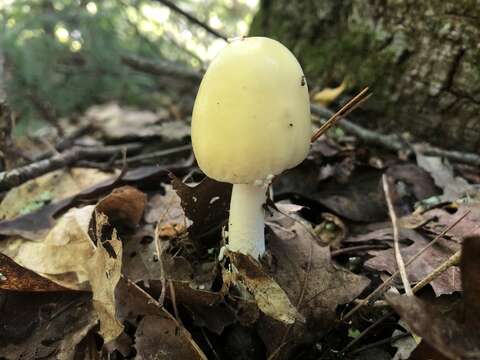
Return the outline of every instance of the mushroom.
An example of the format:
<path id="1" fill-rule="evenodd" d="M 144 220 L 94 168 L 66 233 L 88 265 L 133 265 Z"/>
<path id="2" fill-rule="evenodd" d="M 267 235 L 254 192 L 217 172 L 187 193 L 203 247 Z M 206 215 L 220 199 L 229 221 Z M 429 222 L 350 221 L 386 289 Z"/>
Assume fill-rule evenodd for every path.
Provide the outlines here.
<path id="1" fill-rule="evenodd" d="M 265 253 L 264 227 L 264 206 L 268 186 L 274 176 L 297 165 L 305 159 L 309 150 L 311 133 L 309 94 L 304 75 L 300 65 L 292 53 L 279 42 L 265 37 L 250 37 L 232 41 L 211 62 L 201 82 L 193 109 L 191 138 L 195 155 L 200 169 L 208 176 L 216 180 L 233 184 L 228 227 L 228 250 L 245 254 L 257 259 Z"/>

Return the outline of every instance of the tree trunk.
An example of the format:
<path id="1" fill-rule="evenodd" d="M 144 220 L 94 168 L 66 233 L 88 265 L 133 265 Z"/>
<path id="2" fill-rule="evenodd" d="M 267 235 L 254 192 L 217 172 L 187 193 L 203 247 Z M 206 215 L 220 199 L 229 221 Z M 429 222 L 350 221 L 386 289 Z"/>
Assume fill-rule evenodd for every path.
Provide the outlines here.
<path id="1" fill-rule="evenodd" d="M 432 0 L 428 1 L 402 0 L 262 0 L 259 11 L 252 24 L 251 34 L 269 36 L 279 40 L 292 50 L 299 57 L 311 85 L 316 83 L 321 87 L 336 85 L 346 78 L 350 90 L 356 90 L 369 85 L 375 93 L 366 108 L 371 112 L 363 125 L 372 126 L 388 131 L 406 131 L 418 140 L 424 140 L 443 147 L 476 152 L 480 150 L 480 2 L 476 0 Z"/>

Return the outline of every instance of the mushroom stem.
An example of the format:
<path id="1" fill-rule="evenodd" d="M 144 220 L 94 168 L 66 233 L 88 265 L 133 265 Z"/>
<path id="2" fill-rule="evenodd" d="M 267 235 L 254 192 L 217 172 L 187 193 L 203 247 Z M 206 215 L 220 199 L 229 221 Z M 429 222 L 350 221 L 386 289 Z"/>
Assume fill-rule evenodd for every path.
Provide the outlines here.
<path id="1" fill-rule="evenodd" d="M 230 207 L 229 225 L 228 234 L 228 249 L 232 251 L 249 255 L 256 259 L 263 255 L 265 251 L 264 226 L 264 210 L 263 206 L 266 200 L 266 187 L 249 184 L 234 184 L 233 186 Z"/>

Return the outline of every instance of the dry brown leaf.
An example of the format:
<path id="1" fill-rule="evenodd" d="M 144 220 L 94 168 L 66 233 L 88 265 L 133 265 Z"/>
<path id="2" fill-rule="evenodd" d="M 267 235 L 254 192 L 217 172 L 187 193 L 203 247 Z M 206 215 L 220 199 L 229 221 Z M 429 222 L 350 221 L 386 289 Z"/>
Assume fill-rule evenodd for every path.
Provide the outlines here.
<path id="1" fill-rule="evenodd" d="M 106 173 L 95 169 L 77 168 L 72 168 L 68 170 L 59 170 L 51 172 L 31 180 L 9 191 L 5 196 L 0 205 L 0 220 L 7 219 L 12 219 L 19 215 L 34 211 L 47 203 L 58 201 L 73 196 L 86 189 L 96 184 L 115 176 L 115 173 Z"/>
<path id="2" fill-rule="evenodd" d="M 230 184 L 216 181 L 207 177 L 194 187 L 190 187 L 177 178 L 172 175 L 172 184 L 173 188 L 181 199 L 181 204 L 187 217 L 194 223 L 188 229 L 190 237 L 199 248 L 211 247 L 217 245 L 221 228 L 225 223 L 228 217 L 228 212 L 232 185 Z"/>
<path id="3" fill-rule="evenodd" d="M 264 270 L 278 283 L 288 296 L 291 302 L 296 305 L 301 301 L 298 309 L 307 321 L 305 325 L 297 322 L 288 335 L 288 344 L 283 349 L 281 358 L 288 358 L 289 349 L 294 347 L 302 339 L 311 335 L 320 336 L 329 330 L 337 318 L 335 311 L 338 305 L 350 302 L 362 292 L 369 283 L 368 279 L 362 276 L 356 275 L 334 264 L 331 259 L 328 247 L 321 247 L 306 224 L 301 223 L 278 213 L 272 218 L 268 219 L 267 223 L 274 233 L 268 237 L 267 247 L 272 259 L 268 264 L 264 264 Z M 262 318 L 259 323 L 259 333 L 266 345 L 269 352 L 275 351 L 284 339 L 286 326 L 276 321 Z"/>
<path id="4" fill-rule="evenodd" d="M 120 321 L 116 318 L 115 295 L 115 289 L 121 276 L 122 254 L 122 243 L 117 237 L 116 230 L 113 231 L 111 239 L 104 242 L 97 240 L 97 245 L 92 255 L 87 261 L 85 268 L 87 272 L 90 286 L 93 293 L 93 305 L 100 321 L 100 327 L 99 334 L 108 342 L 116 338 L 123 330 L 123 326 Z M 108 225 L 108 220 L 106 216 L 96 211 L 96 221 L 97 231 L 101 233 L 102 227 Z M 108 246 L 109 252 L 105 247 Z"/>
<path id="5" fill-rule="evenodd" d="M 142 192 L 131 186 L 125 186 L 115 189 L 108 195 L 99 201 L 96 207 L 97 212 L 107 214 L 109 223 L 117 228 L 132 228 L 138 225 L 142 217 L 147 201 L 146 195 Z"/>
<path id="6" fill-rule="evenodd" d="M 70 289 L 83 290 L 91 290 L 93 294 L 93 301 L 95 310 L 101 321 L 100 332 L 108 342 L 122 331 L 123 327 L 116 319 L 115 314 L 113 291 L 120 275 L 122 252 L 121 242 L 116 238 L 116 231 L 106 243 L 99 241 L 95 247 L 88 233 L 90 223 L 94 214 L 95 206 L 91 205 L 78 209 L 72 209 L 63 216 L 49 233 L 43 242 L 24 241 L 20 246 L 17 253 L 13 258 L 20 264 Z M 99 213 L 96 218 L 97 230 L 101 232 L 102 226 L 106 220 L 105 216 Z M 113 254 L 105 249 L 105 245 L 109 246 Z"/>
<path id="7" fill-rule="evenodd" d="M 41 276 L 32 271 L 21 266 L 16 263 L 6 255 L 0 253 L 0 290 L 31 292 L 45 292 L 66 291 L 70 290 L 57 284 L 48 279 Z"/>
<path id="8" fill-rule="evenodd" d="M 347 84 L 347 83 L 344 79 L 341 84 L 337 87 L 333 88 L 325 88 L 319 91 L 313 95 L 312 100 L 314 102 L 319 104 L 323 106 L 327 106 L 332 102 L 345 91 Z"/>
<path id="9" fill-rule="evenodd" d="M 262 270 L 261 265 L 249 256 L 239 253 L 230 252 L 228 256 L 231 260 L 239 274 L 239 279 L 248 289 L 252 293 L 259 308 L 264 314 L 274 319 L 282 322 L 286 324 L 292 324 L 296 321 L 305 322 L 304 318 L 292 304 L 284 290 L 270 277 Z"/>
<path id="10" fill-rule="evenodd" d="M 410 282 L 415 283 L 420 281 L 433 271 L 437 267 L 446 260 L 458 250 L 460 246 L 458 243 L 442 239 L 438 243 L 431 247 L 417 260 L 407 267 L 406 271 Z M 437 296 L 448 294 L 461 290 L 461 285 L 459 268 L 454 266 L 450 268 L 430 283 Z M 373 250 L 368 253 L 374 257 L 365 262 L 365 266 L 381 271 L 385 271 L 392 275 L 397 269 L 397 265 L 393 249 L 385 250 Z M 405 262 L 407 262 L 429 243 L 429 240 L 416 231 L 408 229 L 400 229 L 400 240 L 409 240 L 414 243 L 401 248 L 401 254 Z M 387 228 L 385 236 L 393 238 L 393 234 L 391 228 Z M 379 231 L 373 232 L 378 233 Z"/>
<path id="11" fill-rule="evenodd" d="M 190 333 L 176 321 L 174 317 L 165 310 L 159 303 L 143 290 L 126 278 L 122 277 L 116 290 L 116 294 L 118 314 L 120 320 L 129 320 L 134 324 L 138 322 L 142 315 L 146 320 L 148 317 L 147 323 L 142 326 L 141 333 L 137 328 L 136 339 L 136 344 L 140 344 L 138 349 L 145 356 L 138 359 L 153 359 L 157 356 L 168 355 L 165 359 L 197 359 L 206 360 L 207 358 L 203 352 L 193 339 Z M 165 334 L 162 329 L 169 330 Z M 161 360 L 165 357 L 159 357 Z"/>

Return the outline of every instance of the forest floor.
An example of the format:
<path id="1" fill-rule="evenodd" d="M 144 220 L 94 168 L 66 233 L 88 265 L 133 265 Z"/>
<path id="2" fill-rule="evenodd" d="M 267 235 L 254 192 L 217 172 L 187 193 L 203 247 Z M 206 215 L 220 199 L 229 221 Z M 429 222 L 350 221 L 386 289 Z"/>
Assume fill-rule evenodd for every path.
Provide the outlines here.
<path id="1" fill-rule="evenodd" d="M 331 129 L 312 144 L 311 152 L 305 162 L 277 177 L 273 185 L 273 199 L 266 206 L 267 253 L 260 262 L 232 252 L 219 257 L 228 213 L 231 185 L 204 178 L 195 163 L 190 144 L 189 111 L 173 103 L 154 112 L 131 109 L 112 103 L 90 108 L 84 115 L 62 121 L 62 135 L 52 128 L 37 136 L 11 139 L 0 180 L 1 201 L 0 206 L 0 359 L 428 359 L 480 358 L 480 332 L 471 330 L 480 326 L 480 227 L 480 168 L 422 152 L 419 144 L 408 147 L 409 151 L 392 151 L 394 143 L 369 145 L 340 127 Z"/>

